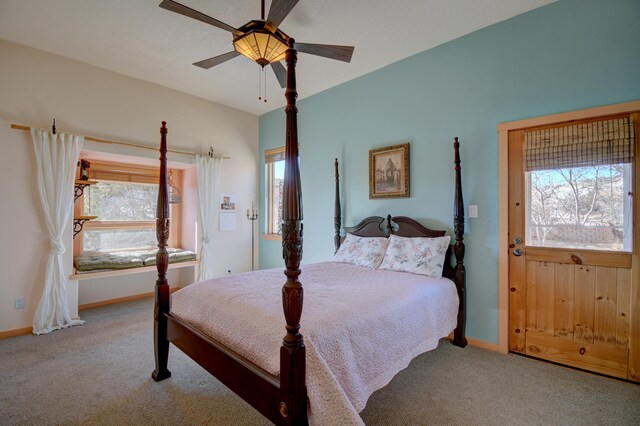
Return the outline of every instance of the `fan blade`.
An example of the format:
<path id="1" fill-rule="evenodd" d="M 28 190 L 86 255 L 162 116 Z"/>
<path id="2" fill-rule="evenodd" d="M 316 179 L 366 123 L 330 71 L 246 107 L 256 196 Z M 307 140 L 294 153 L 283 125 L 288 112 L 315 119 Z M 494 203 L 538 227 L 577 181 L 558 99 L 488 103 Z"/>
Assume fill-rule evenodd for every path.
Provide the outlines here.
<path id="1" fill-rule="evenodd" d="M 286 80 L 287 72 L 284 66 L 279 62 L 271 62 L 271 66 L 282 89 L 286 87 Z"/>
<path id="2" fill-rule="evenodd" d="M 189 7 L 176 2 L 172 0 L 163 0 L 158 6 L 162 8 L 200 21 L 235 34 L 241 34 L 238 30 L 220 21 L 205 14 L 195 10 Z"/>
<path id="3" fill-rule="evenodd" d="M 291 11 L 295 6 L 299 0 L 273 0 L 270 7 L 269 13 L 267 17 L 267 21 L 265 25 L 265 29 L 269 30 L 270 32 L 274 32 Z"/>
<path id="4" fill-rule="evenodd" d="M 301 52 L 314 55 L 326 57 L 328 58 L 345 62 L 350 62 L 353 54 L 354 48 L 353 46 L 330 45 L 320 44 L 299 43 L 295 42 L 295 49 Z"/>
<path id="5" fill-rule="evenodd" d="M 229 60 L 241 54 L 234 50 L 230 52 L 197 62 L 193 64 L 200 67 L 205 69 L 209 69 L 213 67 Z"/>

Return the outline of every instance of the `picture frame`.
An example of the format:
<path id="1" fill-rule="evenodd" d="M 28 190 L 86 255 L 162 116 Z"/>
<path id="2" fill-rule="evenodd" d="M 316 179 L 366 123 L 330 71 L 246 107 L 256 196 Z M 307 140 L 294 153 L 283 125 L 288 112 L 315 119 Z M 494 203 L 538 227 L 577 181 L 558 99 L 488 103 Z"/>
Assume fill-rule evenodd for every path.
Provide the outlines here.
<path id="1" fill-rule="evenodd" d="M 236 208 L 236 196 L 234 195 L 229 195 L 225 194 L 220 196 L 220 209 L 218 209 L 222 212 L 234 212 L 235 214 Z"/>
<path id="2" fill-rule="evenodd" d="M 369 199 L 394 198 L 405 198 L 410 196 L 410 187 L 409 183 L 410 179 L 409 168 L 409 143 L 405 143 L 369 150 Z"/>

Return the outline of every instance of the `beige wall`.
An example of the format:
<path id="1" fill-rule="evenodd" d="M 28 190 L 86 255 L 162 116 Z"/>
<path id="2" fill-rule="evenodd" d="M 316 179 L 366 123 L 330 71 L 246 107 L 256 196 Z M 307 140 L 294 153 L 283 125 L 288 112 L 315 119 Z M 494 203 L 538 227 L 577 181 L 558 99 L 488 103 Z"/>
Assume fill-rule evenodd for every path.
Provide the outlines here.
<path id="1" fill-rule="evenodd" d="M 220 276 L 230 269 L 233 273 L 251 270 L 251 226 L 241 212 L 253 201 L 257 202 L 258 138 L 258 117 L 170 89 L 101 69 L 76 61 L 0 40 L 0 197 L 0 271 L 0 332 L 30 326 L 41 293 L 48 243 L 39 205 L 33 167 L 34 153 L 28 133 L 10 129 L 10 123 L 49 128 L 55 116 L 58 130 L 148 145 L 158 145 L 160 121 L 167 120 L 169 130 L 169 147 L 205 153 L 210 145 L 232 158 L 223 162 L 221 190 L 236 195 L 240 205 L 236 232 L 216 232 L 215 237 L 221 248 L 215 260 L 215 271 Z M 70 287 L 70 300 L 81 304 L 153 291 L 154 273 L 142 273 L 129 276 L 79 281 L 77 294 L 73 282 Z M 87 142 L 83 149 L 151 158 L 157 158 L 157 153 Z M 170 278 L 174 284 L 186 285 L 191 281 L 192 271 L 171 272 Z M 71 274 L 71 225 L 65 243 L 69 249 L 65 256 L 65 264 Z M 14 297 L 25 297 L 25 310 L 14 310 Z M 170 155 L 170 161 L 191 162 L 188 158 Z"/>

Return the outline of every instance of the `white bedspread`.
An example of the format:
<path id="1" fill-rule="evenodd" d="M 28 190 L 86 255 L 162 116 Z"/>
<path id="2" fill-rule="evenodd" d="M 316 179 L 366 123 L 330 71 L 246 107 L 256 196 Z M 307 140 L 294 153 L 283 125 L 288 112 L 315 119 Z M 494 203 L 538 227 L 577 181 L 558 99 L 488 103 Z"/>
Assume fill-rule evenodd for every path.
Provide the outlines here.
<path id="1" fill-rule="evenodd" d="M 307 357 L 306 383 L 309 401 L 309 421 L 311 425 L 363 424 L 358 414 L 364 408 L 369 397 L 376 390 L 384 386 L 416 356 L 437 347 L 438 341 L 455 329 L 458 299 L 454 283 L 446 278 L 437 279 L 406 273 L 372 269 L 348 264 L 328 262 L 303 266 L 300 280 L 304 288 L 304 306 L 301 322 Z M 283 268 L 234 275 L 193 284 L 172 295 L 172 314 L 236 351 L 274 375 L 279 374 L 279 349 L 285 333 L 285 322 L 282 310 L 281 289 L 285 281 Z"/>

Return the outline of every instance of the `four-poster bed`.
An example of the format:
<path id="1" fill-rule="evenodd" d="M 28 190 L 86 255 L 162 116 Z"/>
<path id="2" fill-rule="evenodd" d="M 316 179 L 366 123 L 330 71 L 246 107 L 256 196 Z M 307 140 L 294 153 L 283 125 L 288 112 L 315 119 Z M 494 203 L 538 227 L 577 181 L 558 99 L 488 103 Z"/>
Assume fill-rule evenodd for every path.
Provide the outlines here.
<path id="1" fill-rule="evenodd" d="M 157 211 L 158 252 L 154 315 L 154 343 L 156 368 L 151 377 L 158 382 L 171 376 L 167 367 L 169 342 L 174 344 L 272 422 L 279 424 L 308 424 L 308 412 L 315 417 L 315 423 L 339 420 L 346 422 L 362 423 L 357 414 L 373 391 L 383 386 L 417 354 L 435 348 L 438 340 L 455 328 L 453 343 L 464 348 L 464 295 L 465 281 L 463 231 L 463 210 L 457 137 L 455 144 L 456 184 L 454 218 L 456 266 L 451 266 L 448 254 L 443 276 L 450 279 L 430 278 L 401 272 L 370 270 L 357 266 L 333 263 L 304 266 L 309 300 L 305 313 L 306 346 L 300 331 L 304 289 L 299 280 L 302 255 L 302 200 L 298 156 L 295 62 L 296 52 L 290 39 L 286 57 L 287 68 L 286 109 L 286 151 L 283 199 L 283 225 L 282 242 L 286 281 L 280 290 L 281 272 L 273 270 L 248 273 L 226 278 L 224 282 L 213 280 L 193 284 L 175 293 L 171 304 L 166 274 L 167 262 L 166 242 L 169 228 L 166 165 L 166 122 L 162 123 L 160 158 L 161 172 Z M 345 228 L 345 232 L 360 236 L 387 237 L 392 234 L 408 237 L 435 237 L 444 235 L 444 231 L 428 230 L 409 217 L 369 217 L 353 228 Z M 341 244 L 338 169 L 336 161 L 335 250 Z M 280 292 L 287 333 L 281 339 L 282 316 L 276 312 Z M 376 368 L 376 377 L 363 385 L 359 381 Z M 359 356 L 379 361 L 368 365 L 360 362 Z M 398 323 L 381 332 L 377 327 L 394 321 Z M 403 342 L 396 335 L 404 332 L 408 341 Z M 403 309 L 393 305 L 396 298 L 401 300 Z M 434 309 L 424 309 L 425 303 L 435 303 Z M 432 327 L 421 341 L 419 333 Z M 374 345 L 373 355 L 362 353 Z M 220 301 L 218 305 L 206 305 L 213 299 Z M 353 305 L 353 299 L 362 299 L 360 305 Z M 364 281 L 353 278 L 365 274 Z M 412 330 L 407 324 L 415 324 L 417 328 Z M 397 359 L 394 368 L 387 366 Z M 379 324 L 374 321 L 383 314 Z M 417 305 L 408 309 L 409 302 Z"/>

